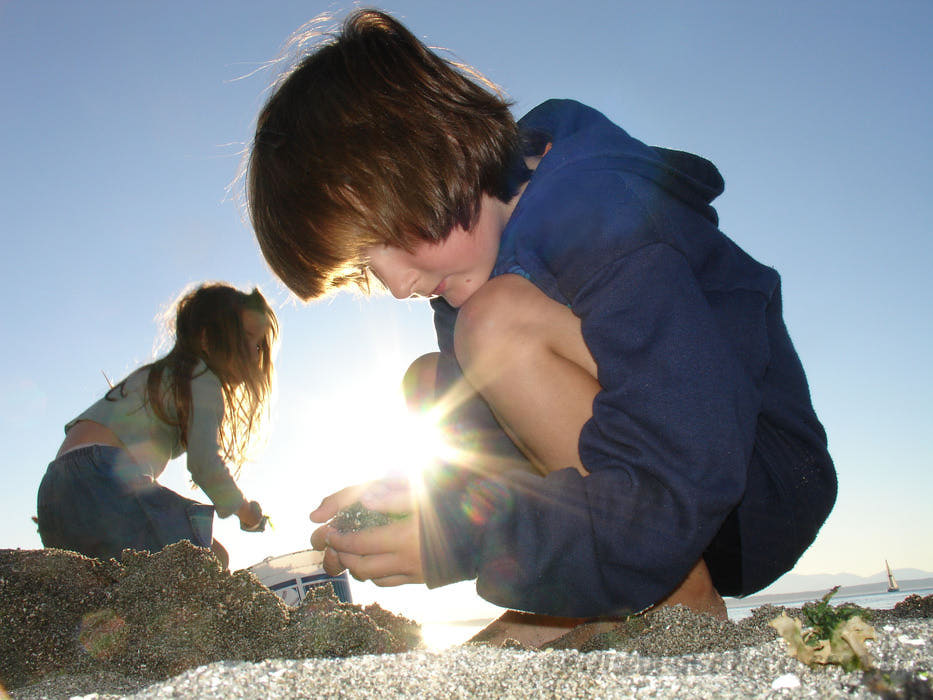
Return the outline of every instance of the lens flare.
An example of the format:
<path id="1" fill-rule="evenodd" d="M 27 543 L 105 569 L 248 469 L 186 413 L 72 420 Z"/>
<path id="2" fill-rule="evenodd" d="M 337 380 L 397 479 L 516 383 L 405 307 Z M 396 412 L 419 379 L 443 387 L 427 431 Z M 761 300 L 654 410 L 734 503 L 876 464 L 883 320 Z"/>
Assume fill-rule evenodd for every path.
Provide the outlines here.
<path id="1" fill-rule="evenodd" d="M 111 609 L 105 608 L 83 616 L 78 636 L 79 642 L 86 652 L 97 659 L 108 659 L 123 653 L 125 649 L 127 638 L 126 622 Z"/>

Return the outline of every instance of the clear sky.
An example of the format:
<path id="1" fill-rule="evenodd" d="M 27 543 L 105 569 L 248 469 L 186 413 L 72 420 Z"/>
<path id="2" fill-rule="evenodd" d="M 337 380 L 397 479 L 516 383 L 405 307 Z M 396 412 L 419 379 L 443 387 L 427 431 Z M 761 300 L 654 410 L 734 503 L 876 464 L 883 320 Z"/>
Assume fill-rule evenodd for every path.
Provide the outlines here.
<path id="1" fill-rule="evenodd" d="M 190 283 L 216 278 L 243 287 L 257 285 L 275 302 L 282 327 L 276 423 L 263 457 L 246 467 L 240 485 L 272 515 L 277 529 L 264 535 L 242 534 L 229 519 L 215 526 L 235 568 L 306 547 L 312 529 L 306 514 L 329 492 L 399 465 L 386 434 L 400 405 L 396 386 L 410 359 L 435 348 L 427 303 L 342 296 L 312 305 L 295 304 L 265 266 L 230 186 L 273 72 L 261 69 L 300 25 L 322 11 L 344 12 L 349 6 L 304 0 L 133 3 L 8 0 L 0 3 L 0 277 L 4 342 L 0 354 L 0 437 L 6 453 L 2 466 L 0 547 L 40 547 L 33 523 L 36 486 L 62 438 L 62 425 L 105 391 L 104 373 L 115 380 L 153 357 L 159 311 Z M 598 108 L 647 143 L 693 151 L 714 160 L 724 175 L 727 191 L 717 202 L 722 228 L 752 255 L 782 273 L 786 319 L 809 376 L 815 406 L 826 427 L 841 481 L 837 508 L 794 572 L 874 574 L 884 564 L 933 570 L 933 320 L 933 195 L 933 4 L 928 0 L 731 2 L 479 1 L 396 0 L 384 5 L 431 45 L 447 47 L 507 90 L 518 116 L 548 97 L 572 97 Z M 470 617 L 480 609 L 469 582 L 425 595 L 423 586 L 389 590 L 354 584 L 354 596 L 420 619 Z M 162 483 L 192 496 L 182 460 L 169 465 Z"/>

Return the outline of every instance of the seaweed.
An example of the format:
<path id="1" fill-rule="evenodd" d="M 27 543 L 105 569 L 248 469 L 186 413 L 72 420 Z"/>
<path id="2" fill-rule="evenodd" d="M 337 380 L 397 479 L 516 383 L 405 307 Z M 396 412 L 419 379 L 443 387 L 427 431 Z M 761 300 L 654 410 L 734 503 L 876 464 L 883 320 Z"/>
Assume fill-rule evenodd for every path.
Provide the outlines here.
<path id="1" fill-rule="evenodd" d="M 875 665 L 865 641 L 876 638 L 874 630 L 862 617 L 869 617 L 868 611 L 853 604 L 847 603 L 834 607 L 828 602 L 839 591 L 837 585 L 819 600 L 803 605 L 801 612 L 807 625 L 796 618 L 790 618 L 784 612 L 769 623 L 787 641 L 789 654 L 811 667 L 829 664 L 841 665 L 847 672 L 859 669 L 873 670 Z"/>

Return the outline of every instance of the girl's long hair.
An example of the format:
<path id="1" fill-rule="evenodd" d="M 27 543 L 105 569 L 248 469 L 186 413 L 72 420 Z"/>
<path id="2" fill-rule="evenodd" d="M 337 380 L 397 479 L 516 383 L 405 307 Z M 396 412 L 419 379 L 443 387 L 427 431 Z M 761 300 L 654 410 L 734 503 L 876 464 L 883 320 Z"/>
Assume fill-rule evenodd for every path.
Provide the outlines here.
<path id="1" fill-rule="evenodd" d="M 148 370 L 146 398 L 157 418 L 179 430 L 183 447 L 188 447 L 188 426 L 192 408 L 191 383 L 200 360 L 216 375 L 222 386 L 224 409 L 220 440 L 224 461 L 232 465 L 235 477 L 262 431 L 270 402 L 274 371 L 272 356 L 278 333 L 277 318 L 258 288 L 247 294 L 222 283 L 208 283 L 200 286 L 182 296 L 175 304 L 174 344 L 168 354 L 138 370 Z M 248 310 L 258 312 L 268 320 L 268 331 L 259 344 L 259 363 L 254 360 L 243 325 L 242 312 Z M 113 392 L 124 393 L 125 380 L 108 392 L 108 399 Z"/>

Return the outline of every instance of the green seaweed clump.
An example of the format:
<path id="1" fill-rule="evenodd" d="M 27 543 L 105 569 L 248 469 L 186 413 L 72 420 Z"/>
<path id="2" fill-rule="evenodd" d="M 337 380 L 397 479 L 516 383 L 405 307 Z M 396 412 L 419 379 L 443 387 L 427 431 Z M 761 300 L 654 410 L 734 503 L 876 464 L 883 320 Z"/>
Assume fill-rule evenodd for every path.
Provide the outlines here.
<path id="1" fill-rule="evenodd" d="M 839 586 L 835 586 L 818 601 L 814 601 L 804 604 L 801 609 L 806 625 L 811 628 L 821 638 L 828 638 L 839 625 L 856 616 L 861 617 L 863 621 L 871 621 L 872 612 L 855 604 L 846 602 L 836 606 L 830 605 L 829 600 L 839 591 Z"/>
<path id="2" fill-rule="evenodd" d="M 862 616 L 867 611 L 852 604 L 843 604 L 834 608 L 829 602 L 839 589 L 837 585 L 819 600 L 804 605 L 801 611 L 806 621 L 806 626 L 798 619 L 788 617 L 784 612 L 769 623 L 787 641 L 789 654 L 810 666 L 833 664 L 841 665 L 847 672 L 859 669 L 874 670 L 874 662 L 865 644 L 867 640 L 875 638 L 874 629 L 863 620 Z"/>

